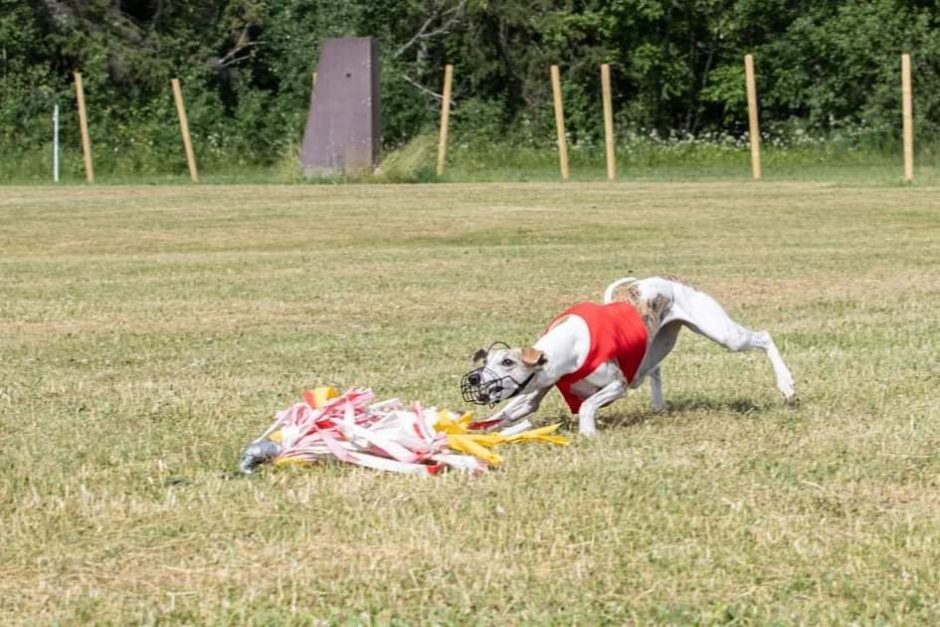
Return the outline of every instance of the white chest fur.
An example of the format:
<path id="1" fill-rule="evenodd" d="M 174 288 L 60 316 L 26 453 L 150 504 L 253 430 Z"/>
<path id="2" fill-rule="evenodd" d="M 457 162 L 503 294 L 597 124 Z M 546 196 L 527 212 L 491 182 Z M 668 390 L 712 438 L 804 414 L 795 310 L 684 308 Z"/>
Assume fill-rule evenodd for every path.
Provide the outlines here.
<path id="1" fill-rule="evenodd" d="M 603 363 L 585 378 L 573 384 L 570 389 L 574 394 L 583 399 L 589 398 L 614 381 L 619 381 L 626 384 L 626 380 L 616 360 L 610 360 Z"/>

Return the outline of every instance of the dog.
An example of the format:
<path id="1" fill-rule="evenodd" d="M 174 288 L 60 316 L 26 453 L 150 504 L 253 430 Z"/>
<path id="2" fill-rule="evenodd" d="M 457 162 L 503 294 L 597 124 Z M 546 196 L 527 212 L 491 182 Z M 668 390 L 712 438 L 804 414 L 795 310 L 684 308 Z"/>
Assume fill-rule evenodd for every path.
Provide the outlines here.
<path id="1" fill-rule="evenodd" d="M 557 385 L 574 415 L 578 416 L 580 435 L 590 437 L 596 436 L 596 414 L 599 409 L 623 397 L 628 389 L 636 389 L 648 376 L 651 386 L 651 404 L 654 412 L 664 409 L 660 364 L 675 346 L 680 328 L 685 327 L 735 352 L 762 349 L 773 367 L 777 388 L 788 402 L 796 397 L 793 378 L 769 332 L 749 330 L 734 321 L 714 298 L 674 277 L 667 276 L 642 279 L 627 277 L 614 281 L 605 290 L 603 304 L 581 303 L 570 308 L 554 319 L 540 338 L 530 347 L 513 348 L 499 342 L 476 352 L 472 359 L 483 364 L 464 375 L 461 381 L 462 395 L 467 402 L 493 407 L 505 399 L 510 402 L 481 424 L 502 426 L 517 422 L 534 413 L 549 390 Z M 626 286 L 625 298 L 615 303 L 614 296 L 618 289 Z"/>

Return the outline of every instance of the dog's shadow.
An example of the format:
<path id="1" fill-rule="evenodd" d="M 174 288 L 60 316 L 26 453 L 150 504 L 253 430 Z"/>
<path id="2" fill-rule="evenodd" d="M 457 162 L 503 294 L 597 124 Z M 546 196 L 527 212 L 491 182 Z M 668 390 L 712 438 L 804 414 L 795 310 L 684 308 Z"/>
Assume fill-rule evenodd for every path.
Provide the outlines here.
<path id="1" fill-rule="evenodd" d="M 767 411 L 767 405 L 755 403 L 753 399 L 745 398 L 725 399 L 679 398 L 665 403 L 665 410 L 653 411 L 649 406 L 632 408 L 626 411 L 618 411 L 612 407 L 598 412 L 597 420 L 599 425 L 607 429 L 629 428 L 656 419 L 680 418 L 690 414 L 719 412 L 750 416 Z M 563 426 L 577 432 L 577 416 L 569 416 Z"/>

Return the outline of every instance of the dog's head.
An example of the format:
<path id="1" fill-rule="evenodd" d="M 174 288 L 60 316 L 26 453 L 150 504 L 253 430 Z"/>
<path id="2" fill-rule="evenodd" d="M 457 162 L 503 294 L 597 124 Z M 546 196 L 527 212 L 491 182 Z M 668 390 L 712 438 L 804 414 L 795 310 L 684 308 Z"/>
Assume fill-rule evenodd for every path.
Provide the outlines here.
<path id="1" fill-rule="evenodd" d="M 474 362 L 483 362 L 480 366 L 465 374 L 461 381 L 461 390 L 464 400 L 470 403 L 493 406 L 522 392 L 546 362 L 546 357 L 542 352 L 532 347 L 512 348 L 502 342 L 496 342 L 487 349 L 478 349 L 473 357 Z"/>

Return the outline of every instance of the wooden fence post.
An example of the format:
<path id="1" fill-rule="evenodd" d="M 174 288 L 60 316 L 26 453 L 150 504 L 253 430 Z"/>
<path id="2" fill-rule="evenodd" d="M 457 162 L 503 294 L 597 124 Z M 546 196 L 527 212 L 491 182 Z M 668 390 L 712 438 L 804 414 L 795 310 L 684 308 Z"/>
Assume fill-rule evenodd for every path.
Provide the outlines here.
<path id="1" fill-rule="evenodd" d="M 910 59 L 910 55 L 906 53 L 901 55 L 902 69 L 902 113 L 903 135 L 904 177 L 906 181 L 913 181 L 914 177 L 912 96 L 912 89 Z"/>
<path id="2" fill-rule="evenodd" d="M 563 180 L 568 180 L 570 175 L 565 135 L 563 106 L 560 83 L 559 69 L 557 65 L 551 65 L 551 76 L 556 124 L 561 176 Z"/>
<path id="3" fill-rule="evenodd" d="M 761 178 L 760 148 L 760 135 L 759 130 L 757 96 L 753 60 L 753 56 L 748 53 L 745 57 L 746 88 L 748 105 L 749 128 L 753 179 L 757 180 Z"/>
<path id="4" fill-rule="evenodd" d="M 453 66 L 446 63 L 445 68 L 444 84 L 441 105 L 439 139 L 436 174 L 440 177 L 444 172 L 449 119 Z"/>
<path id="5" fill-rule="evenodd" d="M 90 184 L 94 182 L 94 175 L 90 139 L 88 129 L 83 87 L 82 78 L 80 72 L 75 72 L 74 77 L 78 108 L 84 162 L 86 177 L 86 181 Z"/>
<path id="6" fill-rule="evenodd" d="M 59 105 L 55 104 L 53 111 L 53 182 L 58 183 L 59 181 Z"/>
<path id="7" fill-rule="evenodd" d="M 616 179 L 615 146 L 613 124 L 613 120 L 610 79 L 610 69 L 609 64 L 601 64 L 601 71 L 602 93 L 604 119 L 607 174 L 608 179 L 612 181 Z"/>
<path id="8" fill-rule="evenodd" d="M 189 131 L 187 118 L 179 81 L 176 77 L 171 82 L 179 118 L 179 122 L 184 145 L 185 152 L 191 178 L 194 183 L 198 183 L 198 175 L 196 162 Z"/>

